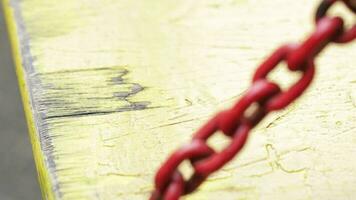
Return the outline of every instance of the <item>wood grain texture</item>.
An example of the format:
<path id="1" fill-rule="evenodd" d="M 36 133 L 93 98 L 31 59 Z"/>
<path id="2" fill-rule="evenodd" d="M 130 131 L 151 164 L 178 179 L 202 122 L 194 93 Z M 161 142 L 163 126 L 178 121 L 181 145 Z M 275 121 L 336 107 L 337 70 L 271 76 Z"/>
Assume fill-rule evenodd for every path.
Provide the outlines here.
<path id="1" fill-rule="evenodd" d="M 217 111 L 230 106 L 248 87 L 253 72 L 264 57 L 283 42 L 299 40 L 312 31 L 312 15 L 319 1 L 301 0 L 197 0 L 141 1 L 119 0 L 60 0 L 3 0 L 6 15 L 35 157 L 44 199 L 125 199 L 130 200 L 147 198 L 151 189 L 155 171 L 172 150 L 185 143 L 199 126 Z M 355 79 L 356 43 L 348 45 L 332 45 L 317 58 L 318 71 L 313 85 L 300 100 L 282 111 L 272 115 L 255 129 L 242 153 L 222 170 L 212 176 L 197 192 L 185 199 L 352 199 L 356 194 L 356 147 L 356 100 Z M 297 74 L 290 76 L 282 66 L 272 74 L 273 79 L 286 86 L 297 78 Z M 227 143 L 226 138 L 217 136 L 210 141 L 215 148 L 220 149 Z M 351 22 L 354 18 L 340 5 L 334 12 L 341 13 Z M 182 166 L 184 172 L 189 172 L 188 166 Z"/>

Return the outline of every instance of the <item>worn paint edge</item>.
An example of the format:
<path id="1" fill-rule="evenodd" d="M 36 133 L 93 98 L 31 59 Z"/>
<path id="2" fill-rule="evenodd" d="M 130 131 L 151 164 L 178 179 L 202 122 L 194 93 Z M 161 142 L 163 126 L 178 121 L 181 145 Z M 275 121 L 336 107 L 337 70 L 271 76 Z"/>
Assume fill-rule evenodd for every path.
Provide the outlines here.
<path id="1" fill-rule="evenodd" d="M 10 0 L 2 0 L 4 14 L 11 46 L 12 55 L 14 63 L 23 104 L 25 113 L 26 120 L 28 127 L 29 134 L 36 166 L 38 178 L 41 189 L 42 197 L 48 200 L 53 200 L 57 198 L 54 198 L 60 196 L 54 192 L 50 173 L 47 167 L 46 158 L 42 151 L 39 134 L 36 126 L 35 117 L 33 114 L 33 110 L 32 105 L 31 96 L 29 92 L 28 78 L 26 75 L 23 64 L 22 53 L 20 43 L 18 36 L 18 29 L 13 9 L 10 5 Z"/>

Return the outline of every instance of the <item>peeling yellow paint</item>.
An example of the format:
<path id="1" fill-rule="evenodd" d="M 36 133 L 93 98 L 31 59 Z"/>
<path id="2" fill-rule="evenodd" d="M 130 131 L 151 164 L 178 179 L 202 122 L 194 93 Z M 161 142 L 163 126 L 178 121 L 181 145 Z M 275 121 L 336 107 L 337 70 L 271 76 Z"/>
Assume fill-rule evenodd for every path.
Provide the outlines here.
<path id="1" fill-rule="evenodd" d="M 194 131 L 215 112 L 231 105 L 248 87 L 253 72 L 262 59 L 282 42 L 298 40 L 313 29 L 312 16 L 318 2 L 307 0 L 296 1 L 290 0 L 196 0 L 143 1 L 113 0 L 65 0 L 61 1 L 39 0 L 3 0 L 20 83 L 43 194 L 46 199 L 146 199 L 151 191 L 155 170 L 172 150 L 189 140 Z M 210 178 L 197 192 L 185 199 L 351 199 L 355 195 L 356 177 L 355 147 L 356 143 L 355 68 L 356 44 L 339 46 L 331 45 L 317 60 L 317 77 L 312 86 L 301 99 L 284 110 L 271 116 L 255 129 L 241 155 Z M 271 78 L 286 87 L 297 78 L 297 74 L 290 75 L 282 65 Z M 226 144 L 226 139 L 221 136 L 208 141 L 218 150 Z M 341 13 L 346 13 L 345 8 L 340 8 Z M 183 171 L 190 171 L 184 165 Z"/>

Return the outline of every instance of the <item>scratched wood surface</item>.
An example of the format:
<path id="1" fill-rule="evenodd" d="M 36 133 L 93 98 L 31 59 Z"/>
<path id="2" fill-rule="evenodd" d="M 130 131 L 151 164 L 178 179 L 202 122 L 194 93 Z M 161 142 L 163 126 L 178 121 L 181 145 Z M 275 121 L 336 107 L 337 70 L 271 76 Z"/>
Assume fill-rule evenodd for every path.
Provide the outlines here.
<path id="1" fill-rule="evenodd" d="M 152 180 L 156 169 L 172 150 L 187 142 L 194 131 L 218 110 L 228 107 L 244 92 L 250 83 L 251 75 L 263 58 L 279 45 L 288 41 L 298 41 L 313 30 L 312 15 L 319 1 L 301 0 L 196 0 L 142 1 L 120 0 L 60 0 L 3 0 L 4 10 L 7 20 L 35 158 L 44 199 L 125 199 L 130 200 L 147 198 L 152 188 Z M 317 59 L 317 75 L 312 86 L 303 97 L 283 111 L 273 114 L 255 129 L 242 153 L 222 170 L 215 174 L 194 194 L 185 199 L 208 199 L 353 199 L 356 195 L 356 70 L 356 43 L 344 46 L 332 45 Z M 289 75 L 282 65 L 271 77 L 286 86 L 296 79 L 298 75 Z M 221 150 L 227 139 L 218 136 L 209 141 L 216 148 Z M 355 19 L 340 5 L 332 12 L 341 13 L 351 22 Z M 184 165 L 182 171 L 189 172 L 189 167 Z"/>

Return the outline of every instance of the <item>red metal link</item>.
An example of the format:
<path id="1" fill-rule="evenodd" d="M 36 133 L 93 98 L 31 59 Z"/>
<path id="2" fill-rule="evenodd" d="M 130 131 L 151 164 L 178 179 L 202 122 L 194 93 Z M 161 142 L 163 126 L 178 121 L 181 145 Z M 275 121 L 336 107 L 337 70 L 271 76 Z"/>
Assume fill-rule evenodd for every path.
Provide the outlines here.
<path id="1" fill-rule="evenodd" d="M 211 155 L 215 152 L 202 141 L 194 140 L 193 142 L 181 148 L 173 154 L 171 156 L 162 166 L 159 170 L 156 175 L 155 181 L 156 185 L 156 192 L 162 195 L 166 195 L 165 193 L 167 188 L 174 179 L 173 176 L 174 174 L 179 173 L 177 168 L 183 161 L 188 159 L 192 162 L 202 159 Z M 187 187 L 192 187 L 187 185 L 191 182 L 196 182 L 196 180 L 190 180 L 186 183 L 185 181 L 183 184 L 184 188 Z M 198 179 L 199 177 L 193 175 L 191 179 Z M 174 189 L 175 192 L 181 189 Z M 182 185 L 176 182 L 174 182 L 178 185 Z M 180 179 L 175 179 L 180 182 Z"/>
<path id="2" fill-rule="evenodd" d="M 275 84 L 269 82 L 265 80 L 257 80 L 248 91 L 238 102 L 232 109 L 224 112 L 219 116 L 219 126 L 220 130 L 222 130 L 225 135 L 232 135 L 242 120 L 246 120 L 246 117 L 244 115 L 245 111 L 254 103 L 258 103 L 259 107 L 263 107 L 266 100 L 274 96 L 280 92 L 280 88 Z M 255 114 L 254 119 L 248 119 L 251 129 L 256 124 L 263 118 L 265 114 L 264 109 L 259 109 L 259 112 Z"/>
<path id="3" fill-rule="evenodd" d="M 254 75 L 251 88 L 247 92 L 237 103 L 232 109 L 220 113 L 209 121 L 195 134 L 191 143 L 181 148 L 170 156 L 168 160 L 164 163 L 158 171 L 155 178 L 155 190 L 152 194 L 150 200 L 177 200 L 181 196 L 193 192 L 209 175 L 222 167 L 228 162 L 234 158 L 244 145 L 251 129 L 256 125 L 270 112 L 281 109 L 286 107 L 303 93 L 310 84 L 313 79 L 315 71 L 314 62 L 315 56 L 323 50 L 328 43 L 333 42 L 343 43 L 353 41 L 356 37 L 356 25 L 344 32 L 343 25 L 343 20 L 339 17 L 327 17 L 326 12 L 334 3 L 341 0 L 324 0 L 320 5 L 316 14 L 316 31 L 300 45 L 284 45 L 278 49 L 259 66 Z M 267 77 L 272 70 L 283 61 L 287 63 L 288 69 L 292 71 L 298 71 L 302 74 L 300 79 L 288 89 L 283 92 L 277 84 L 267 81 Z M 217 153 L 207 145 L 207 140 L 220 130 L 231 139 L 230 144 L 220 152 Z M 194 171 L 192 175 L 186 182 L 178 169 L 179 165 L 185 160 L 189 160 L 193 167 Z M 356 12 L 356 0 L 342 0 L 353 12 Z M 253 104 L 257 104 L 257 109 L 249 116 L 246 112 Z"/>
<path id="4" fill-rule="evenodd" d="M 356 12 L 356 0 L 344 0 L 344 2 L 355 14 Z"/>
<path id="5" fill-rule="evenodd" d="M 338 1 L 343 1 L 344 4 L 349 7 L 349 9 L 355 13 L 356 13 L 356 0 L 323 0 L 319 6 L 316 12 L 316 17 L 318 18 L 322 18 L 330 7 L 335 3 Z"/>
<path id="6" fill-rule="evenodd" d="M 265 80 L 259 80 L 249 90 L 247 93 L 231 110 L 220 113 L 215 119 L 214 123 L 218 122 L 219 127 L 224 133 L 232 138 L 232 141 L 222 152 L 213 154 L 205 159 L 193 163 L 193 166 L 196 173 L 204 177 L 208 176 L 212 173 L 219 169 L 233 158 L 241 149 L 244 145 L 249 132 L 267 113 L 264 108 L 264 104 L 268 98 L 281 92 L 278 86 Z M 217 128 L 216 126 L 212 129 L 203 129 L 203 131 L 199 131 L 193 138 L 193 140 L 201 140 L 205 141 L 216 132 Z M 250 117 L 244 115 L 245 111 L 254 103 L 257 103 L 259 107 Z"/>
<path id="7" fill-rule="evenodd" d="M 181 173 L 177 171 L 175 171 L 172 176 L 171 182 L 167 187 L 164 194 L 163 199 L 176 200 L 178 200 L 184 193 L 184 189 L 185 185 L 183 177 Z M 156 189 L 153 193 L 150 199 L 154 200 L 158 199 L 162 199 L 161 198 L 162 195 L 160 191 Z"/>
<path id="8" fill-rule="evenodd" d="M 334 42 L 341 43 L 346 43 L 356 39 L 356 24 L 354 24 L 350 29 L 346 31 L 345 30 L 341 31 L 344 33 L 340 34 L 339 35 L 339 36 L 333 39 Z M 315 20 L 317 24 L 318 24 L 321 19 L 325 18 L 326 15 L 329 8 L 335 3 L 342 0 L 324 0 L 320 5 L 316 13 Z M 355 13 L 356 13 L 356 0 L 343 0 L 343 1 L 350 9 L 352 11 Z"/>
<path id="9" fill-rule="evenodd" d="M 280 93 L 274 97 L 269 99 L 265 106 L 267 112 L 279 110 L 287 106 L 298 97 L 302 94 L 305 89 L 309 86 L 314 76 L 314 65 L 312 60 L 309 60 L 305 67 L 298 69 L 303 72 L 301 79 L 292 86 L 291 86 L 289 90 Z M 253 84 L 260 80 L 266 79 L 267 75 L 281 62 L 286 59 L 291 52 L 295 52 L 295 49 L 299 48 L 295 45 L 285 45 L 275 51 L 257 70 L 253 78 Z"/>
<path id="10" fill-rule="evenodd" d="M 314 64 L 311 60 L 307 65 L 308 66 L 306 70 L 300 80 L 298 81 L 286 91 L 281 93 L 275 97 L 269 100 L 266 104 L 266 109 L 268 112 L 282 109 L 287 106 L 302 94 L 310 84 L 312 81 L 314 76 L 315 70 Z"/>
<path id="11" fill-rule="evenodd" d="M 298 70 L 305 68 L 307 62 L 314 59 L 315 56 L 322 51 L 327 44 L 339 37 L 342 32 L 343 22 L 342 18 L 336 17 L 331 18 L 325 17 L 317 21 L 317 26 L 315 32 L 303 43 L 291 53 L 289 54 L 287 59 L 288 64 L 288 68 L 293 71 Z"/>
<path id="12" fill-rule="evenodd" d="M 356 0 L 343 0 L 346 5 L 355 13 L 356 13 Z"/>
<path id="13" fill-rule="evenodd" d="M 243 122 L 232 136 L 232 140 L 230 144 L 222 151 L 219 153 L 214 154 L 211 156 L 203 160 L 195 162 L 193 165 L 194 169 L 196 173 L 204 177 L 208 176 L 212 173 L 219 169 L 232 159 L 241 150 L 245 143 L 248 136 L 248 134 L 251 128 L 249 124 L 244 123 Z"/>

